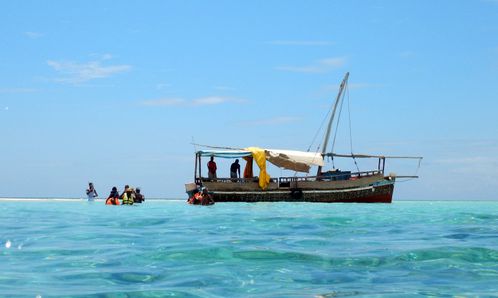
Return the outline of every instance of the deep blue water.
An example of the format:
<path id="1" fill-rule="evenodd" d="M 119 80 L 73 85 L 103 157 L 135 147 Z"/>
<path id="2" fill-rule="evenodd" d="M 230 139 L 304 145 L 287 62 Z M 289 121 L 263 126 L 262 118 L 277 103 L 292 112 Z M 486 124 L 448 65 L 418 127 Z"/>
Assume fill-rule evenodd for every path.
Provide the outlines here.
<path id="1" fill-rule="evenodd" d="M 498 297 L 498 202 L 396 202 L 392 204 L 220 203 L 213 206 L 190 206 L 181 201 L 148 201 L 142 206 L 106 206 L 101 202 L 77 201 L 70 202 L 50 201 L 0 201 L 0 297 L 425 297 L 429 296 L 440 297 Z"/>

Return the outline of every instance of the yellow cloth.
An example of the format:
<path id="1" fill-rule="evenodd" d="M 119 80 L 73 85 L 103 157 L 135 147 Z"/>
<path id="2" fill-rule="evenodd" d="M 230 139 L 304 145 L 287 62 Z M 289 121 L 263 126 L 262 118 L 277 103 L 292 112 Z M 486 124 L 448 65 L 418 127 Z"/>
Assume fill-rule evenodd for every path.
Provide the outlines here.
<path id="1" fill-rule="evenodd" d="M 247 147 L 249 148 L 245 148 L 245 150 L 250 151 L 259 168 L 260 168 L 259 183 L 260 188 L 264 190 L 267 188 L 270 183 L 270 177 L 268 173 L 266 171 L 266 159 L 265 150 L 257 147 Z"/>

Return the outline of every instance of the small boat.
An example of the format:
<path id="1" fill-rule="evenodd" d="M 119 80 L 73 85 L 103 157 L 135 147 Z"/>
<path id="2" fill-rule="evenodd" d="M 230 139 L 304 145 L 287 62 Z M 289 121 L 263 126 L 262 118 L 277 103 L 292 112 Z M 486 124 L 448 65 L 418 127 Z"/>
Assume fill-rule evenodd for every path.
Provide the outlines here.
<path id="1" fill-rule="evenodd" d="M 290 202 L 353 203 L 391 203 L 396 179 L 401 178 L 418 178 L 418 176 L 398 176 L 393 173 L 384 175 L 386 159 L 399 158 L 418 159 L 420 164 L 421 157 L 372 155 L 366 154 L 340 154 L 332 152 L 326 152 L 336 112 L 340 103 L 344 98 L 344 90 L 347 86 L 349 73 L 346 73 L 333 106 L 325 135 L 321 152 L 314 152 L 273 149 L 254 147 L 242 148 L 203 146 L 208 149 L 196 150 L 195 157 L 194 182 L 186 184 L 186 190 L 189 195 L 202 187 L 206 187 L 215 202 L 271 202 L 286 201 Z M 243 158 L 246 162 L 244 173 L 244 178 L 215 178 L 202 172 L 203 159 L 212 157 L 231 159 Z M 377 167 L 366 171 L 344 171 L 335 169 L 324 171 L 325 158 L 333 159 L 340 158 L 350 158 L 354 160 L 356 165 L 356 159 L 378 159 Z M 273 178 L 269 176 L 266 170 L 267 162 L 278 167 L 297 172 L 293 176 Z M 253 161 L 257 164 L 260 170 L 259 176 L 252 176 Z M 317 167 L 316 175 L 297 175 L 297 173 L 308 173 L 312 167 Z"/>

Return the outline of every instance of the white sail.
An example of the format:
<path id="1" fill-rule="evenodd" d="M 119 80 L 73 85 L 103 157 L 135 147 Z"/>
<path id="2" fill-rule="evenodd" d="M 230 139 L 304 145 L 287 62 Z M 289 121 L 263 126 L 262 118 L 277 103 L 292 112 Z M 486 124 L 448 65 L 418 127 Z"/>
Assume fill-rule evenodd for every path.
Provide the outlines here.
<path id="1" fill-rule="evenodd" d="M 309 172 L 311 166 L 324 166 L 324 161 L 322 155 L 319 153 L 288 150 L 270 149 L 266 149 L 266 159 L 271 163 L 279 167 L 300 172 Z"/>

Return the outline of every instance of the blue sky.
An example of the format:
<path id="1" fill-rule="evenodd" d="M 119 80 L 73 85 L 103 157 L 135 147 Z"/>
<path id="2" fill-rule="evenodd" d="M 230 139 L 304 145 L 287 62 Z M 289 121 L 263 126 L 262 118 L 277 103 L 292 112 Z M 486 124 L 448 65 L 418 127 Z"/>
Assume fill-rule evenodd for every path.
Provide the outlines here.
<path id="1" fill-rule="evenodd" d="M 350 72 L 349 98 L 354 152 L 393 155 L 422 155 L 424 159 L 418 173 L 422 179 L 396 184 L 395 199 L 495 199 L 498 179 L 498 1 L 487 0 L 459 1 L 159 1 L 116 3 L 112 1 L 51 1 L 49 5 L 39 1 L 2 1 L 0 12 L 0 131 L 3 141 L 0 150 L 0 196 L 82 197 L 88 181 L 93 181 L 101 195 L 107 195 L 113 185 L 121 189 L 124 184 L 141 186 L 147 197 L 184 197 L 184 183 L 192 181 L 194 161 L 192 139 L 199 143 L 235 147 L 257 146 L 271 148 L 307 150 L 330 107 L 344 74 Z M 335 151 L 349 153 L 348 113 L 345 105 Z M 417 162 L 394 161 L 388 163 L 388 171 L 409 175 L 416 174 Z M 219 176 L 228 176 L 228 161 L 220 162 Z M 277 169 L 271 169 L 271 175 L 287 174 Z M 319 131 L 319 138 L 312 147 L 321 142 L 324 133 Z M 369 165 L 360 162 L 360 170 L 367 170 Z"/>

